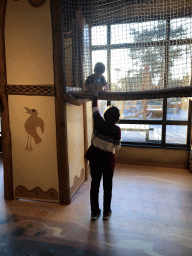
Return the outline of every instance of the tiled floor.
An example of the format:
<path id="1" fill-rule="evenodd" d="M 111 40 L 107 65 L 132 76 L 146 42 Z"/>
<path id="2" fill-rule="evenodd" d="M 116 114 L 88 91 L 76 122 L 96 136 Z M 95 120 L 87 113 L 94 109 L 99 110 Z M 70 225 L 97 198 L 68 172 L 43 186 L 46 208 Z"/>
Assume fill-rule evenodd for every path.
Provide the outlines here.
<path id="1" fill-rule="evenodd" d="M 158 256 L 162 255 L 185 256 L 192 256 L 192 173 L 185 169 L 178 169 L 151 167 L 133 166 L 116 166 L 113 184 L 112 215 L 108 221 L 103 221 L 101 216 L 94 222 L 90 220 L 90 206 L 89 201 L 90 177 L 81 187 L 73 197 L 70 205 L 64 206 L 55 203 L 39 202 L 22 200 L 4 201 L 3 196 L 3 169 L 1 164 L 0 173 L 1 182 L 0 187 L 0 255 L 40 255 L 38 256 L 50 255 L 115 255 L 119 256 L 124 255 L 145 255 Z M 100 206 L 102 210 L 102 194 L 103 190 L 101 185 L 100 194 Z"/>

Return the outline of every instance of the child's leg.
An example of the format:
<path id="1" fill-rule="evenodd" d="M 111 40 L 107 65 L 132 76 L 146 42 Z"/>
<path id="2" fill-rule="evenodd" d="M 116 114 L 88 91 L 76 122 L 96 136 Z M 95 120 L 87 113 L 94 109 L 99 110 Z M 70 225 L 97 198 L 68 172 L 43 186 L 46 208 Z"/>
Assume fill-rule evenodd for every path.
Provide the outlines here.
<path id="1" fill-rule="evenodd" d="M 98 164 L 94 162 L 90 162 L 90 170 L 92 179 L 91 183 L 90 196 L 91 210 L 93 213 L 97 213 L 99 209 L 99 193 L 100 183 L 102 175 L 101 167 L 99 168 Z"/>
<path id="2" fill-rule="evenodd" d="M 107 213 L 110 209 L 111 211 L 111 207 L 112 191 L 113 176 L 114 172 L 110 169 L 105 169 L 103 173 L 103 181 L 104 195 L 103 199 L 104 213 Z"/>

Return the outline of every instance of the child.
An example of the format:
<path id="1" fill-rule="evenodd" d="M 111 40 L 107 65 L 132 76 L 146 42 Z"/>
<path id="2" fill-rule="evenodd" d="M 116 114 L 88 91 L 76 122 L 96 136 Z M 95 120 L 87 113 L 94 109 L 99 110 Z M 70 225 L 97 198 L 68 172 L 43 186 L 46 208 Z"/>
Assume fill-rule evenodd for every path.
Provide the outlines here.
<path id="1" fill-rule="evenodd" d="M 99 84 L 101 89 L 103 90 L 105 86 L 105 90 L 107 86 L 107 83 L 104 76 L 102 75 L 105 71 L 105 65 L 103 63 L 99 62 L 97 63 L 96 64 L 94 68 L 94 74 L 91 75 L 87 77 L 86 81 L 85 82 L 85 88 L 88 90 L 92 91 L 92 86 L 94 86 L 98 84 Z"/>
<path id="2" fill-rule="evenodd" d="M 115 149 L 119 149 L 121 146 L 120 142 L 121 136 L 121 131 L 119 127 L 115 125 L 118 121 L 120 116 L 119 109 L 113 106 L 106 110 L 104 114 L 104 120 L 100 115 L 97 104 L 98 98 L 98 94 L 101 89 L 99 85 L 93 87 L 93 93 L 92 108 L 93 112 L 94 126 L 92 138 L 92 143 L 85 157 L 89 160 L 90 164 L 90 170 L 92 179 L 91 184 L 90 194 L 91 210 L 91 219 L 96 220 L 100 216 L 101 212 L 99 208 L 99 190 L 101 178 L 103 174 L 104 201 L 103 218 L 105 221 L 110 217 L 111 213 L 112 183 L 115 164 Z"/>

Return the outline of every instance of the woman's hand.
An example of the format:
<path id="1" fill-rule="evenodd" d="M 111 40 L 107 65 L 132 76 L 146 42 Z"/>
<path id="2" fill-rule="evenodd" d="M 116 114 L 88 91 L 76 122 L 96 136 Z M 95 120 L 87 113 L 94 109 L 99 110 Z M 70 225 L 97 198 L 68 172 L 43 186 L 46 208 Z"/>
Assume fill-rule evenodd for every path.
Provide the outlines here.
<path id="1" fill-rule="evenodd" d="M 92 84 L 91 89 L 91 90 L 93 94 L 93 96 L 98 96 L 99 92 L 101 92 L 103 89 L 103 85 L 99 84 Z"/>
<path id="2" fill-rule="evenodd" d="M 82 105 L 82 104 L 87 102 L 91 100 L 85 99 L 78 99 L 74 97 L 68 93 L 65 93 L 63 96 L 63 100 L 64 100 L 74 105 L 78 106 Z"/>

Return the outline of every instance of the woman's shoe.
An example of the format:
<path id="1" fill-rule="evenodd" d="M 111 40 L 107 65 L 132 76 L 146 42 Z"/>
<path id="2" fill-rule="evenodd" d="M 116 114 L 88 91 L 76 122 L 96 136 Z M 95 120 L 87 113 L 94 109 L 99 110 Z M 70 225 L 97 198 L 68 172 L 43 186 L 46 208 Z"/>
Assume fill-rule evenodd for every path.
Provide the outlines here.
<path id="1" fill-rule="evenodd" d="M 96 213 L 91 213 L 91 220 L 96 220 L 101 214 L 101 210 L 99 209 L 98 213 L 94 214 Z"/>
<path id="2" fill-rule="evenodd" d="M 103 220 L 108 220 L 112 213 L 111 209 L 110 211 L 106 212 L 108 213 L 103 213 Z"/>

